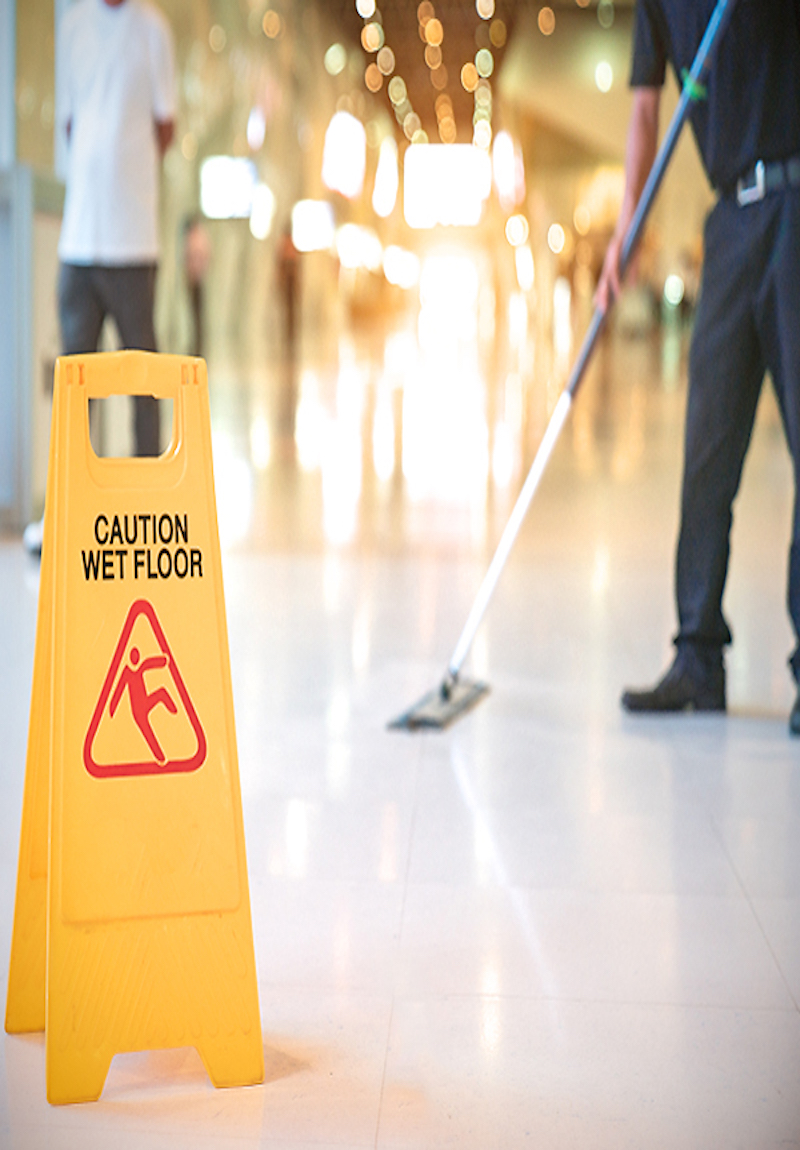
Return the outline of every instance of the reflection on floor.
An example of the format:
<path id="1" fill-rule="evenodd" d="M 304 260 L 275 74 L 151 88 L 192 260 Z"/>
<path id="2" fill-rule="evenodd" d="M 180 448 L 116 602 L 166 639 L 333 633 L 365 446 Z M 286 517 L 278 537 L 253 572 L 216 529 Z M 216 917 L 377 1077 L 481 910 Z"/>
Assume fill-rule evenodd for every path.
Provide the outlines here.
<path id="1" fill-rule="evenodd" d="M 117 1057 L 99 1104 L 53 1110 L 45 1103 L 42 1037 L 6 1038 L 0 1046 L 0 1145 L 19 1148 L 268 1146 L 300 1150 L 454 1146 L 460 1150 L 772 1147 L 800 1145 L 800 750 L 786 732 L 792 692 L 785 664 L 792 640 L 783 609 L 785 557 L 791 506 L 790 474 L 773 398 L 766 392 L 737 510 L 727 608 L 736 638 L 728 658 L 731 715 L 633 720 L 617 707 L 621 687 L 653 679 L 670 655 L 672 555 L 676 523 L 683 395 L 681 342 L 617 339 L 604 346 L 562 438 L 469 662 L 493 686 L 490 698 L 443 735 L 388 733 L 384 724 L 439 679 L 557 391 L 510 369 L 493 389 L 463 348 L 430 348 L 403 330 L 386 341 L 352 340 L 340 347 L 336 363 L 299 365 L 296 441 L 277 432 L 272 382 L 211 362 L 216 468 L 267 1075 L 264 1087 L 214 1092 L 193 1050 Z M 0 707 L 3 735 L 0 871 L 0 976 L 5 977 L 12 914 L 38 575 L 16 540 L 0 544 Z"/>

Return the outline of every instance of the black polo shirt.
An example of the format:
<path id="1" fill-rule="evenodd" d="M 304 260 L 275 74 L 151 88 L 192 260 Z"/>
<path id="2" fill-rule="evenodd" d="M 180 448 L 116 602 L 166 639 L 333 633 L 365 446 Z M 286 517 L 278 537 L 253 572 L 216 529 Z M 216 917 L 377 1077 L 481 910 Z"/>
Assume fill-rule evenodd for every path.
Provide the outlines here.
<path id="1" fill-rule="evenodd" d="M 695 103 L 690 117 L 708 177 L 715 188 L 727 191 L 759 160 L 781 160 L 800 153 L 800 0 L 738 0 L 732 19 L 720 42 L 705 82 L 706 96 Z M 663 85 L 667 62 L 671 65 L 681 86 L 684 73 L 689 71 L 714 8 L 716 0 L 636 0 L 631 87 L 655 87 Z"/>

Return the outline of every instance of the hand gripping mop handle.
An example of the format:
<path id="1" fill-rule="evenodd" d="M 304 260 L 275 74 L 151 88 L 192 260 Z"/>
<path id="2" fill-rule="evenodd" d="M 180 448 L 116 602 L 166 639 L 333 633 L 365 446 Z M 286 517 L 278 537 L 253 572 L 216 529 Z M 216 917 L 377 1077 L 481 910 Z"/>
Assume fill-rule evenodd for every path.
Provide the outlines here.
<path id="1" fill-rule="evenodd" d="M 597 306 L 566 386 L 556 405 L 532 464 L 448 666 L 448 677 L 452 681 L 456 680 L 493 593 L 561 431 L 605 323 L 607 311 Z M 710 66 L 713 54 L 732 16 L 736 0 L 718 0 L 689 73 L 685 75 L 680 99 L 646 182 L 624 240 L 620 260 L 621 276 L 627 268 L 693 102 L 697 100 L 702 90 L 702 80 Z"/>

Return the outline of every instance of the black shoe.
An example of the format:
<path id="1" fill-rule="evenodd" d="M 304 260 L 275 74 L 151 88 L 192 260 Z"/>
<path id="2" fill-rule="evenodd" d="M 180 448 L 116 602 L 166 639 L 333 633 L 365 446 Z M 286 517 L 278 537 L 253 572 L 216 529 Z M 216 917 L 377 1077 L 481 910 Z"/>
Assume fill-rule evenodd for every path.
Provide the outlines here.
<path id="1" fill-rule="evenodd" d="M 800 735 L 800 689 L 799 687 L 797 696 L 789 718 L 789 730 L 791 735 Z"/>
<path id="2" fill-rule="evenodd" d="M 726 711 L 725 671 L 721 659 L 709 663 L 685 650 L 679 650 L 673 663 L 665 675 L 652 689 L 639 691 L 627 690 L 622 695 L 621 704 L 626 711 L 639 713 L 660 712 L 701 711 Z M 800 734 L 800 695 L 795 706 L 798 734 Z"/>

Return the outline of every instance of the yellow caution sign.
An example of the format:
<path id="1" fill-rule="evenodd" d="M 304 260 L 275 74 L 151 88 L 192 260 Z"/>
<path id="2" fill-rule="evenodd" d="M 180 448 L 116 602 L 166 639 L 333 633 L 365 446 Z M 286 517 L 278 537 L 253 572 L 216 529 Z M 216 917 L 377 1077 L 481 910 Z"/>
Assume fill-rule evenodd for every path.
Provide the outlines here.
<path id="1" fill-rule="evenodd" d="M 64 357 L 57 362 L 26 778 L 6 1021 L 9 1033 L 46 1029 L 47 1098 L 54 1104 L 98 1099 L 113 1055 L 120 1052 L 192 1045 L 197 1048 L 215 1086 L 245 1085 L 263 1081 L 263 1061 L 212 468 L 206 368 L 201 360 L 136 352 Z M 170 448 L 158 459 L 98 459 L 89 443 L 88 400 L 119 394 L 147 394 L 173 400 L 175 433 Z"/>

